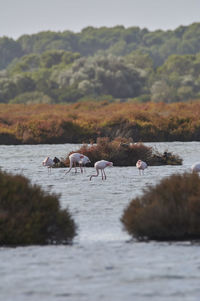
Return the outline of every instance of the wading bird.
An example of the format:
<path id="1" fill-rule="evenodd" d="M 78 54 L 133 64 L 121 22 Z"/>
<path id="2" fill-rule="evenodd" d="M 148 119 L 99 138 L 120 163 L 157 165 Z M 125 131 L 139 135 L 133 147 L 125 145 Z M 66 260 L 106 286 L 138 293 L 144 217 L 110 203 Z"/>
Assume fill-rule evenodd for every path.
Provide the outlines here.
<path id="1" fill-rule="evenodd" d="M 48 168 L 48 173 L 51 172 L 51 169 L 54 164 L 53 160 L 49 157 L 46 157 L 44 161 L 42 163 L 43 166 L 47 166 Z"/>
<path id="2" fill-rule="evenodd" d="M 141 174 L 141 171 L 144 175 L 144 169 L 146 169 L 148 167 L 146 162 L 142 161 L 143 160 L 138 160 L 136 164 L 136 166 L 138 169 L 139 170 L 139 174 Z"/>
<path id="3" fill-rule="evenodd" d="M 86 164 L 91 163 L 91 162 L 88 157 L 84 155 L 84 157 L 78 162 L 80 167 L 84 167 L 85 172 L 86 171 L 85 168 Z"/>
<path id="4" fill-rule="evenodd" d="M 96 170 L 97 174 L 95 175 L 91 175 L 90 178 L 91 181 L 92 177 L 97 177 L 99 174 L 99 170 L 101 171 L 102 179 L 102 180 L 105 179 L 106 181 L 106 175 L 104 169 L 109 166 L 112 167 L 113 165 L 113 163 L 108 161 L 102 160 L 101 161 L 97 161 L 94 166 Z"/>
<path id="5" fill-rule="evenodd" d="M 53 162 L 56 164 L 60 162 L 60 161 L 61 160 L 56 157 L 54 157 Z"/>
<path id="6" fill-rule="evenodd" d="M 70 163 L 70 167 L 68 171 L 67 170 L 65 174 L 69 173 L 70 171 L 73 167 L 74 165 L 75 169 L 75 172 L 77 172 L 76 164 L 78 164 L 80 168 L 82 174 L 83 171 L 82 166 L 84 166 L 88 163 L 90 163 L 90 161 L 88 157 L 83 155 L 83 154 L 78 153 L 74 153 L 69 156 Z"/>
<path id="7" fill-rule="evenodd" d="M 200 163 L 196 163 L 191 166 L 192 172 L 200 172 Z"/>

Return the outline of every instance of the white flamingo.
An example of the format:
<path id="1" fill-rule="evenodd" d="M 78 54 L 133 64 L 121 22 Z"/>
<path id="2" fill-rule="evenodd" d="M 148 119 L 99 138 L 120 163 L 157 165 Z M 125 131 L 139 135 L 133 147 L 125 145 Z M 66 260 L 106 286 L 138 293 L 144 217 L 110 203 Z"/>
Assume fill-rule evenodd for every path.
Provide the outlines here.
<path id="1" fill-rule="evenodd" d="M 91 163 L 91 162 L 88 157 L 84 155 L 84 157 L 78 162 L 80 167 L 84 167 L 85 172 L 86 171 L 85 166 L 87 165 L 85 164 Z"/>
<path id="2" fill-rule="evenodd" d="M 105 179 L 106 181 L 106 175 L 104 169 L 109 166 L 112 167 L 113 165 L 113 163 L 105 160 L 100 160 L 102 161 L 97 161 L 94 166 L 96 170 L 97 174 L 95 175 L 91 175 L 90 178 L 91 181 L 92 177 L 97 177 L 99 174 L 99 170 L 101 171 L 102 179 L 102 180 Z"/>
<path id="3" fill-rule="evenodd" d="M 192 172 L 200 172 L 200 163 L 196 163 L 191 166 Z"/>
<path id="4" fill-rule="evenodd" d="M 51 171 L 51 169 L 54 164 L 53 160 L 49 157 L 46 157 L 44 161 L 42 163 L 43 166 L 47 166 L 48 168 L 48 173 L 52 172 Z"/>
<path id="5" fill-rule="evenodd" d="M 69 156 L 70 163 L 70 167 L 68 171 L 67 170 L 65 174 L 69 173 L 72 168 L 73 168 L 74 165 L 75 169 L 75 172 L 77 172 L 76 164 L 78 163 L 82 174 L 83 171 L 82 166 L 84 166 L 88 163 L 90 163 L 90 161 L 88 157 L 83 155 L 83 154 L 78 153 L 74 153 Z"/>
<path id="6" fill-rule="evenodd" d="M 148 167 L 146 162 L 142 161 L 143 160 L 138 160 L 136 164 L 136 166 L 138 169 L 139 170 L 139 174 L 141 174 L 141 171 L 144 175 L 144 169 L 146 169 Z"/>

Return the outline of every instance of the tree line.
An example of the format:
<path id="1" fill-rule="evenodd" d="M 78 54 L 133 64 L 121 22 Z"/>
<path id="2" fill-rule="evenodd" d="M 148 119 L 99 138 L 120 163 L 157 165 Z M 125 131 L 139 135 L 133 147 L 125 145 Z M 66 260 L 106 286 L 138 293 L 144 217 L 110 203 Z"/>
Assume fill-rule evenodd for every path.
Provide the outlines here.
<path id="1" fill-rule="evenodd" d="M 117 99 L 121 101 L 131 100 L 140 102 L 153 101 L 158 102 L 162 101 L 167 102 L 186 101 L 190 99 L 198 99 L 200 95 L 200 76 L 199 72 L 200 60 L 200 23 L 195 23 L 189 26 L 181 26 L 173 31 L 166 31 L 158 30 L 151 32 L 146 29 L 141 29 L 137 27 L 125 28 L 121 26 L 110 28 L 103 27 L 99 28 L 87 27 L 79 33 L 75 33 L 68 31 L 62 32 L 42 32 L 31 35 L 24 35 L 15 41 L 7 37 L 0 38 L 0 102 L 5 103 L 58 103 L 75 102 L 79 100 L 90 99 L 100 100 L 105 99 L 112 101 Z"/>

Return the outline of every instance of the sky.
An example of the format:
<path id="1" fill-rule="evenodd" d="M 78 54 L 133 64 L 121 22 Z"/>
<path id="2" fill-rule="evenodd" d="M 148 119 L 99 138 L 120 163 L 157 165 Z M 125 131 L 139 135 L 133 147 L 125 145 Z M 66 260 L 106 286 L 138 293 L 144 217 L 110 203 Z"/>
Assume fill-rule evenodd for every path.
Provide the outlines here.
<path id="1" fill-rule="evenodd" d="M 181 25 L 189 25 L 195 22 L 200 22 L 200 0 L 0 0 L 0 37 L 7 36 L 16 39 L 24 34 L 31 34 L 46 30 L 57 31 L 61 31 L 69 30 L 75 32 L 79 32 L 84 28 L 88 26 L 99 27 L 103 26 L 110 27 L 118 25 L 122 25 L 127 28 L 128 27 L 137 26 L 141 28 L 146 28 L 152 31 L 159 29 L 165 30 L 174 29 Z"/>

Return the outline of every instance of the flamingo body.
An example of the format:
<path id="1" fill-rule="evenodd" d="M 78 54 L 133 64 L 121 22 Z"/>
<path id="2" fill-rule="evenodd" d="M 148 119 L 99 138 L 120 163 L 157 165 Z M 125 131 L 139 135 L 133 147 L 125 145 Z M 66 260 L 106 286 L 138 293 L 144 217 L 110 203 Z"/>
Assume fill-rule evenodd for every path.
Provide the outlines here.
<path id="1" fill-rule="evenodd" d="M 46 157 L 44 161 L 43 160 L 42 165 L 47 167 L 48 168 L 48 172 L 51 172 L 51 169 L 54 164 L 53 160 L 49 157 Z"/>
<path id="2" fill-rule="evenodd" d="M 78 163 L 84 166 L 88 163 L 92 163 L 91 162 L 88 157 L 83 155 L 83 159 L 82 157 L 81 160 L 80 159 Z"/>
<path id="3" fill-rule="evenodd" d="M 148 167 L 146 162 L 142 161 L 143 160 L 138 160 L 136 164 L 136 166 L 138 169 L 139 170 L 139 174 L 141 174 L 141 171 L 144 175 L 144 169 L 146 169 Z"/>
<path id="4" fill-rule="evenodd" d="M 86 164 L 91 163 L 90 159 L 86 156 L 84 154 L 84 157 L 78 162 L 81 169 L 81 167 L 84 167 L 84 170 L 87 170 L 85 168 Z"/>
<path id="5" fill-rule="evenodd" d="M 65 174 L 69 173 L 70 171 L 73 167 L 74 165 L 75 169 L 75 172 L 77 172 L 76 164 L 78 163 L 82 174 L 83 171 L 82 166 L 84 166 L 88 163 L 90 163 L 90 161 L 88 157 L 83 155 L 83 154 L 78 153 L 74 153 L 69 156 L 70 163 L 70 167 L 69 169 Z"/>
<path id="6" fill-rule="evenodd" d="M 90 181 L 92 178 L 93 177 L 97 177 L 99 174 L 99 170 L 101 171 L 102 179 L 102 180 L 105 179 L 106 181 L 106 175 L 104 169 L 109 166 L 112 167 L 113 165 L 113 163 L 105 160 L 99 160 L 101 161 L 97 161 L 94 166 L 96 170 L 97 174 L 95 175 L 90 176 Z"/>
<path id="7" fill-rule="evenodd" d="M 200 163 L 196 163 L 191 166 L 192 172 L 200 172 Z"/>

